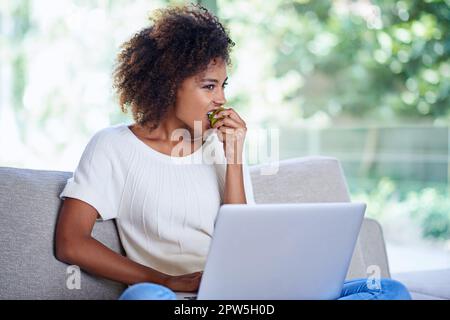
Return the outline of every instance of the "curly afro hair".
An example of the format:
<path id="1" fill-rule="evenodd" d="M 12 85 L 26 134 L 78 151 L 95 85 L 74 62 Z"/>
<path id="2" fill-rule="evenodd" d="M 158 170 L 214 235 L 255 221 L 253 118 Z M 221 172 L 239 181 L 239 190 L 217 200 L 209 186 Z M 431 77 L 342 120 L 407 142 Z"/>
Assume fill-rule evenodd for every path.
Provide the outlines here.
<path id="1" fill-rule="evenodd" d="M 113 85 L 118 95 L 119 105 L 125 114 L 130 107 L 134 120 L 140 125 L 146 126 L 151 130 L 157 127 L 161 119 L 165 117 L 169 108 L 175 105 L 177 91 L 184 79 L 205 71 L 212 60 L 221 57 L 227 65 L 231 65 L 230 52 L 235 43 L 230 39 L 228 32 L 219 21 L 217 17 L 213 15 L 205 8 L 199 5 L 190 4 L 185 6 L 173 6 L 163 9 L 157 9 L 149 19 L 154 22 L 151 26 L 144 28 L 123 44 L 117 58 L 116 66 L 113 73 Z"/>

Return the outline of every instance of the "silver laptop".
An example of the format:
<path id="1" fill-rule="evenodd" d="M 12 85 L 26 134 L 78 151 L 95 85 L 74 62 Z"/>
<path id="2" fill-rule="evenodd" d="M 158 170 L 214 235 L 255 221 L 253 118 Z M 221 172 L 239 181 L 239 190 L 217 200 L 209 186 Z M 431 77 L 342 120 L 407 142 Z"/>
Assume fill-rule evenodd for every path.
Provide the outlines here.
<path id="1" fill-rule="evenodd" d="M 215 229 L 198 293 L 189 293 L 177 292 L 177 298 L 184 300 L 196 299 L 203 300 L 236 299 L 260 300 L 273 299 L 336 299 L 340 295 L 363 219 L 366 207 L 365 203 L 309 203 L 305 204 L 262 204 L 250 205 L 226 204 L 221 206 L 216 220 Z"/>

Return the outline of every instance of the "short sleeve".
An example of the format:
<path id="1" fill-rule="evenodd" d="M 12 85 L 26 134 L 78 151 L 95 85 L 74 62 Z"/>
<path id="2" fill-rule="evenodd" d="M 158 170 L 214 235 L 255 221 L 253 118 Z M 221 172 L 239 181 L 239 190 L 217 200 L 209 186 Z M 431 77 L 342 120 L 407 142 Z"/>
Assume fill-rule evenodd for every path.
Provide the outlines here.
<path id="1" fill-rule="evenodd" d="M 67 197 L 79 199 L 94 207 L 104 221 L 111 219 L 117 218 L 118 214 L 120 198 L 121 198 L 121 186 L 120 171 L 115 164 L 115 155 L 112 151 L 105 132 L 100 132 L 94 135 L 87 145 L 82 155 L 77 167 L 72 176 L 67 182 L 65 187 L 59 197 L 63 200 Z"/>

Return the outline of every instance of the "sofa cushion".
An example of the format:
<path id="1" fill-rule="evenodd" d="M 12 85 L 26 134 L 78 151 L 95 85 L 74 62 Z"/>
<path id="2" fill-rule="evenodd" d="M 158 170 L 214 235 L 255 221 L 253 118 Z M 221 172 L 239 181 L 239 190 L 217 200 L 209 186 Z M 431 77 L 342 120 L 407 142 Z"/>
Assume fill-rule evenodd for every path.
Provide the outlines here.
<path id="1" fill-rule="evenodd" d="M 81 273 L 80 284 L 81 289 L 69 289 L 65 282 L 73 276 L 73 270 L 67 269 L 68 265 L 57 260 L 54 254 L 54 234 L 58 213 L 61 203 L 58 197 L 71 173 L 67 172 L 46 171 L 10 168 L 0 168 L 0 214 L 2 223 L 0 225 L 0 264 L 2 268 L 0 275 L 0 299 L 116 299 L 126 286 L 115 282 L 95 277 L 83 272 Z M 95 223 L 93 236 L 110 248 L 117 252 L 123 253 L 118 236 L 116 227 L 113 221 Z"/>
<path id="2" fill-rule="evenodd" d="M 414 271 L 409 272 L 397 273 L 392 274 L 392 278 L 401 282 L 413 293 L 417 293 L 419 298 L 423 295 L 431 296 L 437 298 L 450 300 L 450 269 L 440 269 L 438 270 Z"/>

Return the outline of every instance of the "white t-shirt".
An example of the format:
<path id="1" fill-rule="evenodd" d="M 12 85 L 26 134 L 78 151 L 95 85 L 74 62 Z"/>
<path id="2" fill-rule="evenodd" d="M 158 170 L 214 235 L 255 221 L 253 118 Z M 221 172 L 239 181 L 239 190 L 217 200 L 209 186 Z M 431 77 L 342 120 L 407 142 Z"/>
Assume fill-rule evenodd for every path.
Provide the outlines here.
<path id="1" fill-rule="evenodd" d="M 202 147 L 185 157 L 172 157 L 155 150 L 136 137 L 126 124 L 120 124 L 100 130 L 92 137 L 85 149 L 73 176 L 68 181 L 59 198 L 69 197 L 82 200 L 95 208 L 103 220 L 116 219 L 120 238 L 128 258 L 164 273 L 172 275 L 179 275 L 203 270 L 213 232 L 215 220 L 220 206 L 223 202 L 226 167 L 226 162 L 222 144 L 215 133 L 209 135 Z M 246 197 L 248 205 L 254 203 L 253 190 L 244 154 L 243 174 Z"/>

